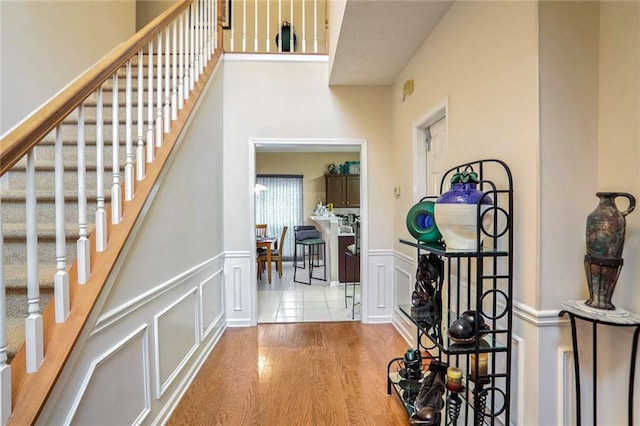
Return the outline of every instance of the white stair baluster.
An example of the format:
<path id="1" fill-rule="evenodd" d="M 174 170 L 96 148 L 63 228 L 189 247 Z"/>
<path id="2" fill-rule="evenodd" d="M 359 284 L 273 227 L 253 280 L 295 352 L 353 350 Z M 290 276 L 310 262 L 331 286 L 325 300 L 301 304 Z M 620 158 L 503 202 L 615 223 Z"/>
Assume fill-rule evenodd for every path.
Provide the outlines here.
<path id="1" fill-rule="evenodd" d="M 314 53 L 318 53 L 318 15 L 317 4 L 317 0 L 314 0 Z"/>
<path id="2" fill-rule="evenodd" d="M 0 423 L 3 425 L 7 424 L 8 420 L 12 413 L 11 396 L 11 367 L 7 362 L 7 321 L 6 298 L 6 290 L 4 268 L 4 248 L 2 226 L 1 201 L 0 203 Z"/>
<path id="3" fill-rule="evenodd" d="M 40 307 L 38 260 L 38 247 L 35 180 L 35 154 L 33 148 L 27 155 L 26 192 L 26 232 L 27 254 L 27 284 L 28 316 L 25 320 L 26 373 L 34 373 L 39 369 L 44 357 L 43 328 L 43 322 Z"/>
<path id="4" fill-rule="evenodd" d="M 207 35 L 208 45 L 207 58 L 207 62 L 212 58 L 214 50 L 214 41 L 215 35 L 214 37 L 215 32 L 214 30 L 215 26 L 214 13 L 214 0 L 207 0 L 208 8 L 207 31 L 208 37 Z"/>
<path id="5" fill-rule="evenodd" d="M 193 64 L 194 65 L 193 78 L 194 88 L 196 83 L 199 79 L 199 68 L 200 70 L 199 61 L 200 58 L 199 55 L 199 4 L 196 0 L 193 4 L 194 11 L 192 28 L 193 36 L 194 49 L 193 51 L 194 55 Z"/>
<path id="6" fill-rule="evenodd" d="M 125 191 L 125 201 L 129 201 L 133 199 L 134 195 L 134 179 L 133 156 L 133 128 L 132 117 L 133 113 L 132 96 L 132 77 L 131 60 L 129 60 L 126 65 L 125 112 L 125 164 L 124 169 Z"/>
<path id="7" fill-rule="evenodd" d="M 171 103 L 171 120 L 173 121 L 177 120 L 178 116 L 178 81 L 177 58 L 178 50 L 177 45 L 177 41 L 178 31 L 177 22 L 179 18 L 178 18 L 171 23 L 172 31 L 172 80 Z"/>
<path id="8" fill-rule="evenodd" d="M 113 76 L 112 105 L 112 169 L 111 204 L 111 223 L 116 224 L 120 223 L 122 216 L 122 198 L 120 182 L 119 155 L 119 127 L 118 112 L 119 108 L 118 89 L 118 77 L 116 72 Z"/>
<path id="9" fill-rule="evenodd" d="M 64 194 L 64 160 L 62 131 L 61 124 L 56 127 L 55 158 L 55 226 L 56 248 L 56 272 L 54 276 L 55 318 L 56 323 L 63 323 L 68 316 L 70 308 L 69 293 L 69 279 L 66 264 L 65 199 Z M 98 98 L 98 105 L 102 99 Z"/>
<path id="10" fill-rule="evenodd" d="M 178 59 L 179 57 L 178 72 L 178 108 L 183 110 L 184 106 L 184 41 L 184 12 L 178 18 L 179 22 L 179 26 L 178 30 L 179 34 L 179 40 L 178 42 L 179 48 Z"/>
<path id="11" fill-rule="evenodd" d="M 162 32 L 160 32 L 157 37 L 157 42 L 158 50 L 157 55 L 158 59 L 157 64 L 157 98 L 156 103 L 157 107 L 156 124 L 156 132 L 155 137 L 156 147 L 161 147 L 163 142 L 163 118 L 162 95 Z"/>
<path id="12" fill-rule="evenodd" d="M 265 44 L 266 52 L 270 52 L 270 46 L 271 48 L 270 39 L 270 5 L 271 1 L 267 1 L 266 8 L 267 6 L 266 15 L 266 37 Z"/>
<path id="13" fill-rule="evenodd" d="M 78 109 L 79 116 L 78 119 L 77 144 L 77 168 L 78 190 L 78 218 L 79 236 L 77 242 L 77 261 L 78 283 L 83 285 L 88 281 L 90 274 L 90 248 L 88 236 L 87 219 L 86 171 L 85 138 L 84 104 L 81 104 Z M 117 126 L 117 123 L 112 124 Z"/>
<path id="14" fill-rule="evenodd" d="M 195 88 L 196 68 L 195 69 L 196 63 L 195 38 L 195 17 L 196 7 L 193 3 L 190 7 L 190 16 L 191 16 L 189 28 L 190 40 L 190 70 L 189 79 L 190 83 L 189 90 L 193 90 Z"/>
<path id="15" fill-rule="evenodd" d="M 247 48 L 246 44 L 247 40 L 247 24 L 246 19 L 247 9 L 247 5 L 246 0 L 243 0 L 242 6 L 243 8 L 242 29 L 242 52 L 247 52 Z"/>
<path id="16" fill-rule="evenodd" d="M 211 0 L 213 5 L 212 7 L 213 15 L 211 24 L 213 33 L 213 43 L 212 50 L 214 53 L 217 49 L 218 43 L 218 37 L 220 37 L 220 34 L 218 34 L 218 19 L 220 12 L 218 9 L 218 4 L 216 0 Z"/>
<path id="17" fill-rule="evenodd" d="M 165 84 L 164 95 L 164 114 L 163 119 L 164 129 L 164 133 L 169 133 L 171 126 L 171 89 L 170 85 L 171 81 L 171 68 L 170 35 L 170 30 L 167 26 L 164 31 L 165 35 L 165 69 L 164 80 Z"/>
<path id="18" fill-rule="evenodd" d="M 136 180 L 140 181 L 145 177 L 145 136 L 143 128 L 144 122 L 144 66 L 144 60 L 143 51 L 141 48 L 138 53 L 138 61 L 137 92 L 138 96 L 137 101 L 137 117 L 138 122 L 137 125 L 138 137 L 136 155 Z"/>
<path id="19" fill-rule="evenodd" d="M 229 16 L 231 20 L 229 23 L 230 27 L 229 31 L 230 35 L 230 44 L 229 51 L 234 53 L 235 49 L 235 33 L 236 27 L 233 23 L 233 18 L 235 15 L 235 7 L 236 1 L 231 1 L 233 2 L 228 3 L 231 8 L 231 9 L 227 14 L 227 16 Z M 225 0 L 223 0 L 224 3 Z"/>
<path id="20" fill-rule="evenodd" d="M 290 6 L 290 15 L 291 17 L 289 23 L 290 25 L 289 36 L 290 34 L 289 52 L 290 53 L 295 51 L 294 40 L 294 11 L 293 7 L 294 5 L 293 1 L 291 1 Z"/>
<path id="21" fill-rule="evenodd" d="M 104 181 L 104 112 L 103 89 L 101 86 L 97 91 L 96 126 L 96 161 L 97 187 L 96 191 L 97 195 L 97 208 L 95 214 L 95 218 L 96 252 L 102 252 L 106 249 L 107 243 L 107 216 L 105 206 Z M 64 263 L 57 268 L 60 272 L 60 267 L 65 268 Z M 64 226 L 64 218 L 62 218 L 62 226 Z M 63 244 L 61 248 L 65 248 Z"/>
<path id="22" fill-rule="evenodd" d="M 153 162 L 155 155 L 154 130 L 154 92 L 153 57 L 154 59 L 153 50 L 153 40 L 150 40 L 148 47 L 148 62 L 147 95 L 148 101 L 147 110 L 147 135 L 146 142 L 147 146 L 146 151 L 146 162 L 149 163 Z"/>
<path id="23" fill-rule="evenodd" d="M 302 47 L 301 51 L 306 54 L 306 10 L 305 6 L 307 1 L 303 1 L 302 4 L 302 16 L 301 14 L 302 20 L 302 44 L 301 42 Z M 292 35 L 293 33 L 293 26 L 292 28 Z"/>
<path id="24" fill-rule="evenodd" d="M 258 23 L 258 2 L 254 2 L 254 51 L 258 53 L 258 28 L 259 30 Z"/>
<path id="25" fill-rule="evenodd" d="M 191 9 L 189 8 L 185 10 L 183 20 L 184 18 L 184 38 L 185 36 L 184 45 L 184 78 L 183 91 L 185 100 L 188 99 L 191 88 L 190 83 L 190 63 L 191 65 L 190 56 L 190 33 L 191 35 L 190 26 L 190 17 Z"/>
<path id="26" fill-rule="evenodd" d="M 282 0 L 278 0 L 278 52 L 282 52 L 282 47 L 283 43 L 282 36 Z"/>
<path id="27" fill-rule="evenodd" d="M 196 46 L 196 57 L 195 78 L 195 82 L 199 81 L 199 78 L 202 71 L 202 48 L 201 41 L 202 43 L 201 30 L 201 7 L 202 3 L 198 0 L 194 3 L 196 7 L 196 17 L 195 22 L 196 26 L 195 33 L 196 38 L 195 42 Z"/>

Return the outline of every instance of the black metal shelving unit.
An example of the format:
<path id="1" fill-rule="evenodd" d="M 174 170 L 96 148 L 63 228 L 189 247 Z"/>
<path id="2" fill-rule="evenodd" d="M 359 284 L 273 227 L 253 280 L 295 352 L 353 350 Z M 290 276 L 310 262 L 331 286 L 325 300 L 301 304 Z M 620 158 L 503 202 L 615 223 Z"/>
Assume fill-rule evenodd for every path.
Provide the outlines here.
<path id="1" fill-rule="evenodd" d="M 411 305 L 398 305 L 399 312 L 408 318 L 416 327 L 416 346 L 419 350 L 428 352 L 434 358 L 462 369 L 464 390 L 459 394 L 463 402 L 458 418 L 452 419 L 449 404 L 443 409 L 442 424 L 453 425 L 510 424 L 511 391 L 510 387 L 511 367 L 513 267 L 513 188 L 511 171 L 503 161 L 495 159 L 484 159 L 456 166 L 445 173 L 441 181 L 440 192 L 447 191 L 452 174 L 463 171 L 473 171 L 480 177 L 478 188 L 491 197 L 494 203 L 487 212 L 483 212 L 479 203 L 477 209 L 478 224 L 489 214 L 492 222 L 490 227 L 477 226 L 477 245 L 475 250 L 454 250 L 446 248 L 446 243 L 426 243 L 401 239 L 401 243 L 416 248 L 418 257 L 423 253 L 432 253 L 444 260 L 446 267 L 442 293 L 442 313 L 433 324 L 413 315 Z M 488 328 L 477 330 L 472 343 L 463 344 L 454 342 L 448 335 L 449 325 L 468 309 L 481 313 Z M 389 364 L 387 371 L 388 379 L 387 392 L 394 388 L 410 415 L 414 407 L 403 399 L 404 389 L 399 385 L 396 365 L 401 364 L 401 358 L 394 358 Z M 487 372 L 480 370 L 481 359 L 487 359 Z"/>

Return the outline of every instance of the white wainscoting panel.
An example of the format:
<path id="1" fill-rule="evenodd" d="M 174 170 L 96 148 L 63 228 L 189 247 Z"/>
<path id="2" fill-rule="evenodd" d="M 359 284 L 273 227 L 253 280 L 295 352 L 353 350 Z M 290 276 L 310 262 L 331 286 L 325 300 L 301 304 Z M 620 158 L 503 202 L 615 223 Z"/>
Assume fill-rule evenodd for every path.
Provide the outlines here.
<path id="1" fill-rule="evenodd" d="M 254 300 L 257 296 L 255 285 L 255 279 L 252 273 L 252 258 L 250 252 L 227 252 L 225 256 L 224 276 L 225 288 L 225 313 L 227 326 L 248 326 L 257 324 L 257 309 L 252 309 L 253 305 L 257 306 L 257 301 Z"/>
<path id="2" fill-rule="evenodd" d="M 220 324 L 220 320 L 224 314 L 223 297 L 223 269 L 218 269 L 214 274 L 209 277 L 200 284 L 200 311 L 202 316 L 200 320 L 201 326 L 201 339 L 203 340 L 214 330 L 215 326 Z"/>
<path id="3" fill-rule="evenodd" d="M 558 425 L 572 425 L 576 424 L 575 407 L 576 407 L 575 382 L 573 349 L 569 346 L 562 346 L 558 348 L 558 373 L 557 378 L 558 412 Z"/>
<path id="4" fill-rule="evenodd" d="M 525 394 L 524 389 L 524 385 L 525 353 L 525 343 L 522 338 L 512 333 L 511 388 L 511 410 L 510 421 L 511 425 L 521 425 L 525 424 L 524 419 L 524 408 L 525 400 L 521 396 Z"/>
<path id="5" fill-rule="evenodd" d="M 155 365 L 156 389 L 156 397 L 160 398 L 171 382 L 177 375 L 199 343 L 199 315 L 198 291 L 196 287 L 155 316 L 155 326 L 154 343 L 156 359 Z"/>
<path id="6" fill-rule="evenodd" d="M 372 323 L 391 323 L 394 303 L 393 272 L 393 252 L 388 250 L 369 250 L 368 255 L 368 285 L 363 287 L 363 306 L 367 311 L 367 322 Z"/>
<path id="7" fill-rule="evenodd" d="M 143 326 L 131 334 L 125 337 L 113 347 L 99 357 L 91 364 L 76 398 L 73 403 L 65 424 L 95 425 L 120 424 L 140 424 L 149 412 L 151 403 L 148 334 L 148 326 Z M 108 405 L 104 403 L 105 399 L 112 402 Z"/>
<path id="8" fill-rule="evenodd" d="M 397 330 L 400 332 L 410 345 L 416 345 L 415 338 L 416 328 L 398 309 L 398 305 L 403 304 L 410 304 L 411 299 L 411 295 L 413 291 L 415 282 L 414 259 L 396 251 L 394 258 L 394 289 L 393 312 L 393 317 L 392 321 Z"/>

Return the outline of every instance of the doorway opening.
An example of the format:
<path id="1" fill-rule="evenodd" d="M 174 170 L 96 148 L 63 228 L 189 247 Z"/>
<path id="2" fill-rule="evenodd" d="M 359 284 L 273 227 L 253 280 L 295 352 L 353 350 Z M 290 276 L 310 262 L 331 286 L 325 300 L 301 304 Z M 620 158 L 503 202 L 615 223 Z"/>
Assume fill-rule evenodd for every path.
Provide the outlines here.
<path id="1" fill-rule="evenodd" d="M 320 230 L 320 226 L 310 218 L 318 203 L 326 207 L 324 175 L 328 173 L 330 165 L 357 160 L 360 168 L 360 204 L 356 211 L 360 217 L 361 231 L 360 245 L 362 254 L 367 253 L 367 181 L 366 140 L 332 140 L 250 139 L 250 171 L 252 182 L 258 183 L 256 176 L 274 174 L 303 174 L 303 217 L 301 222 L 288 224 L 290 236 L 293 240 L 293 227 L 299 225 L 314 225 Z M 254 262 L 256 285 L 252 291 L 252 315 L 256 323 L 281 322 L 314 322 L 337 321 L 366 320 L 366 285 L 355 285 L 357 306 L 353 307 L 354 299 L 345 299 L 345 286 L 339 282 L 337 264 L 331 268 L 332 251 L 338 250 L 337 234 L 333 246 L 328 240 L 326 257 L 327 267 L 327 281 L 313 280 L 310 286 L 293 282 L 293 263 L 288 257 L 284 259 L 281 279 L 273 267 L 272 283 L 268 284 L 268 276 L 257 277 L 258 265 Z M 366 256 L 363 255 L 360 264 L 360 283 L 366 283 Z M 252 217 L 257 218 L 258 201 L 252 192 L 251 197 Z M 354 291 L 350 284 L 347 288 L 349 296 Z M 332 219 L 339 220 L 336 213 Z"/>

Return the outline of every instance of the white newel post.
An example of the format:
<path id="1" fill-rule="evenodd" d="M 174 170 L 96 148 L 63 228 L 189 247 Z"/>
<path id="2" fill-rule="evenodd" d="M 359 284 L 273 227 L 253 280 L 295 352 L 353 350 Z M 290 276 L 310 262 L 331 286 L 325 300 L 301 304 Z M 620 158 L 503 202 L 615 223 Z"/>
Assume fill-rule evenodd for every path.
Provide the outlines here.
<path id="1" fill-rule="evenodd" d="M 68 273 L 66 269 L 66 247 L 65 216 L 64 179 L 64 161 L 62 131 L 61 125 L 58 125 L 56 129 L 55 158 L 55 227 L 56 249 L 56 272 L 54 276 L 55 323 L 63 323 L 68 316 L 70 308 L 69 293 L 69 280 Z M 102 98 L 98 97 L 98 104 L 99 106 Z M 100 121 L 100 117 L 98 117 L 98 124 Z"/>
<path id="2" fill-rule="evenodd" d="M 26 231 L 27 253 L 27 282 L 28 316 L 25 321 L 26 373 L 34 373 L 39 369 L 44 357 L 43 330 L 43 322 L 39 304 L 40 300 L 39 287 L 38 256 L 38 247 L 35 180 L 35 154 L 33 148 L 27 155 L 26 193 Z"/>
<path id="3" fill-rule="evenodd" d="M 0 424 L 5 425 L 11 415 L 12 410 L 11 401 L 11 368 L 7 361 L 7 326 L 6 295 L 6 287 L 4 279 L 4 248 L 2 226 L 1 202 L 0 205 Z"/>
<path id="4" fill-rule="evenodd" d="M 88 236 L 87 217 L 86 173 L 85 134 L 84 106 L 82 103 L 78 109 L 79 115 L 78 120 L 77 143 L 77 168 L 78 190 L 78 218 L 79 236 L 77 242 L 77 261 L 78 283 L 83 284 L 87 282 L 90 275 L 90 248 Z M 117 125 L 117 122 L 112 125 Z"/>
<path id="5" fill-rule="evenodd" d="M 302 44 L 302 50 L 301 48 L 302 53 L 306 53 L 306 14 L 305 10 L 306 10 L 305 6 L 306 2 L 304 0 L 302 3 L 302 41 L 301 46 Z M 292 35 L 293 33 L 293 27 L 292 29 Z"/>

